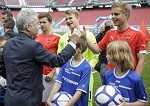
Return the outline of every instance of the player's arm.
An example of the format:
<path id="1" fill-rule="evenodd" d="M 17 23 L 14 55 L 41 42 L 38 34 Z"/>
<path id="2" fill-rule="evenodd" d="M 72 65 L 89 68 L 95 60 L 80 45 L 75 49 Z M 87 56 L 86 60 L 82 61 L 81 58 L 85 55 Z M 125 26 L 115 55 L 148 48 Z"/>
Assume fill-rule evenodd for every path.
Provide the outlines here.
<path id="1" fill-rule="evenodd" d="M 137 44 L 137 48 L 136 51 L 138 51 L 137 54 L 137 62 L 135 70 L 136 74 L 137 72 L 141 77 L 143 70 L 144 72 L 144 68 L 146 60 L 147 44 L 144 37 L 145 36 L 144 33 L 140 32 L 139 33 L 139 39 Z"/>
<path id="2" fill-rule="evenodd" d="M 53 69 L 50 73 L 46 75 L 45 80 L 46 81 L 48 82 L 52 80 L 55 74 L 56 68 L 53 68 Z"/>
<path id="3" fill-rule="evenodd" d="M 87 55 L 88 55 L 89 59 L 88 61 L 90 65 L 94 68 L 97 63 L 99 58 L 98 59 L 99 55 L 97 54 L 95 54 L 89 49 L 86 50 L 89 51 Z M 89 33 L 88 37 L 91 43 L 97 44 L 95 37 L 92 33 Z"/>
<path id="4" fill-rule="evenodd" d="M 87 45 L 90 50 L 95 54 L 101 53 L 100 52 L 101 50 L 98 45 L 90 41 L 90 37 L 88 38 L 85 28 L 83 29 L 85 30 L 81 31 L 81 36 L 86 38 L 87 42 Z"/>
<path id="5" fill-rule="evenodd" d="M 86 37 L 87 41 L 88 47 L 94 54 L 96 54 L 100 53 L 101 50 L 97 44 L 93 43 Z"/>
<path id="6" fill-rule="evenodd" d="M 57 82 L 56 81 L 51 91 L 47 101 L 48 106 L 52 106 L 51 102 L 54 95 L 60 90 L 61 86 L 61 84 Z"/>
<path id="7" fill-rule="evenodd" d="M 82 94 L 82 92 L 77 90 L 71 99 L 67 104 L 66 106 L 74 106 L 74 105 L 78 100 Z"/>
<path id="8" fill-rule="evenodd" d="M 148 106 L 147 102 L 144 102 L 138 101 L 130 103 L 124 101 L 120 101 L 123 102 L 119 105 L 117 106 Z"/>
<path id="9" fill-rule="evenodd" d="M 137 56 L 138 62 L 136 66 L 135 72 L 138 73 L 141 77 L 142 75 L 143 70 L 144 72 L 144 68 L 146 61 L 146 53 L 137 53 Z"/>

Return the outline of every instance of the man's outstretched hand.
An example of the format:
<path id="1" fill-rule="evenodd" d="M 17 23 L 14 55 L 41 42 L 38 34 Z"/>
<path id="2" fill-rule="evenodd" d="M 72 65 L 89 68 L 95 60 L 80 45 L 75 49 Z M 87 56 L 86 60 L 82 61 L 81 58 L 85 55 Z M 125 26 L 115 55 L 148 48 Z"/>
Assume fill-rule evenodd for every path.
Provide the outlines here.
<path id="1" fill-rule="evenodd" d="M 73 42 L 75 45 L 77 43 L 81 36 L 81 34 L 80 30 L 76 29 L 74 29 L 72 33 L 69 37 L 69 42 Z"/>

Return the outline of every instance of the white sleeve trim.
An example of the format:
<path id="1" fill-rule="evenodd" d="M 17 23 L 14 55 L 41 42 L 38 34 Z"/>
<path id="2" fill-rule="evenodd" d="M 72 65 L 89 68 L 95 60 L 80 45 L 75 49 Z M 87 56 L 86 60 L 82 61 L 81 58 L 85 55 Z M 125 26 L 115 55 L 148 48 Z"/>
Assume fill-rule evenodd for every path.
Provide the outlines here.
<path id="1" fill-rule="evenodd" d="M 143 53 L 146 54 L 148 52 L 146 50 L 142 50 L 140 51 L 139 52 L 139 53 Z"/>
<path id="2" fill-rule="evenodd" d="M 87 93 L 85 90 L 81 89 L 75 89 L 82 92 Z"/>
<path id="3" fill-rule="evenodd" d="M 144 103 L 148 102 L 148 99 L 147 101 L 139 99 L 137 100 Z"/>
<path id="4" fill-rule="evenodd" d="M 61 84 L 63 83 L 58 80 L 54 80 L 57 82 Z"/>
<path id="5" fill-rule="evenodd" d="M 75 50 L 76 48 L 76 44 L 75 44 L 72 42 L 67 43 L 70 44 Z"/>

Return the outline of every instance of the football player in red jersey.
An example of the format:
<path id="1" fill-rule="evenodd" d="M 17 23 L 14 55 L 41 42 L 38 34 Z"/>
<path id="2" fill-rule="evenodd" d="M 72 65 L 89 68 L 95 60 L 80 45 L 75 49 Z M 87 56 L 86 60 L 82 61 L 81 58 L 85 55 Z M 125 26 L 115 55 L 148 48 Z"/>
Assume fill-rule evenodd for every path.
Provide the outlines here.
<path id="1" fill-rule="evenodd" d="M 144 38 L 144 33 L 139 30 L 136 29 L 132 27 L 128 24 L 128 20 L 130 16 L 132 9 L 132 8 L 129 4 L 122 2 L 114 2 L 116 3 L 112 4 L 111 10 L 112 20 L 117 28 L 118 29 L 113 29 L 108 31 L 104 37 L 98 44 L 95 44 L 91 43 L 88 39 L 88 47 L 95 53 L 100 53 L 100 51 L 105 50 L 106 50 L 107 45 L 111 42 L 118 40 L 126 41 L 129 45 L 131 49 L 134 58 L 135 68 L 135 72 L 136 72 L 140 75 L 142 75 L 142 71 L 143 73 L 146 58 L 147 46 L 146 42 Z M 109 67 L 107 68 L 111 69 L 113 68 L 109 65 L 108 65 Z"/>

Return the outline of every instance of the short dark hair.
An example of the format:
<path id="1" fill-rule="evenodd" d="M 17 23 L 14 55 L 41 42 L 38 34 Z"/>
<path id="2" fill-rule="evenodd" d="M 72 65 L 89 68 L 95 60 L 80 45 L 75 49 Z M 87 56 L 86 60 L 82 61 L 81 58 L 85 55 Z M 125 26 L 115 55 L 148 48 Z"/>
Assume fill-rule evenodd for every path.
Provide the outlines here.
<path id="1" fill-rule="evenodd" d="M 12 11 L 6 10 L 2 12 L 2 15 L 7 15 L 7 17 L 13 17 L 13 14 L 10 12 Z"/>
<path id="2" fill-rule="evenodd" d="M 76 45 L 77 47 L 77 48 L 81 46 L 82 46 L 83 50 L 82 51 L 83 54 L 86 50 L 87 48 L 87 41 L 85 37 L 81 37 L 78 41 Z"/>
<path id="3" fill-rule="evenodd" d="M 46 12 L 42 13 L 38 15 L 38 19 L 44 18 L 48 18 L 46 19 L 50 22 L 52 22 L 52 18 L 50 14 Z"/>
<path id="4" fill-rule="evenodd" d="M 9 29 L 14 29 L 15 23 L 14 19 L 12 18 L 8 18 L 5 20 L 4 21 L 3 27 Z"/>

